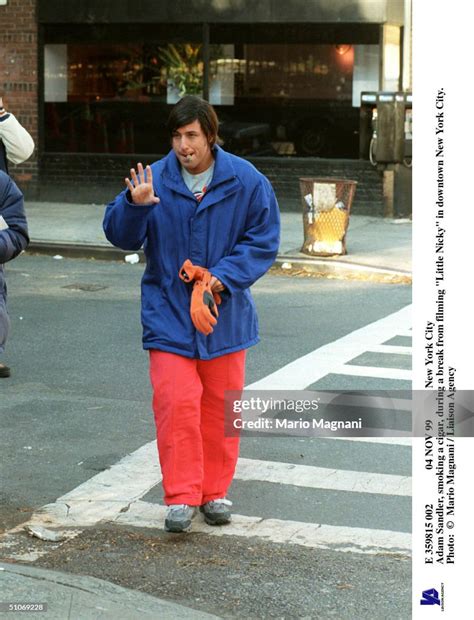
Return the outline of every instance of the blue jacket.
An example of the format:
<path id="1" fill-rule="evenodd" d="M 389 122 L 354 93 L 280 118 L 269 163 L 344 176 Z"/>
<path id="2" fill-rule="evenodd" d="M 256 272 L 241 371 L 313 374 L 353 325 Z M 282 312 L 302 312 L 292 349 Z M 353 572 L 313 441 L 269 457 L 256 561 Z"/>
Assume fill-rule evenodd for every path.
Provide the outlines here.
<path id="1" fill-rule="evenodd" d="M 111 243 L 125 250 L 136 251 L 143 245 L 146 258 L 146 267 L 142 281 L 143 348 L 167 351 L 191 358 L 210 359 L 249 347 L 259 342 L 257 314 L 249 287 L 271 267 L 278 252 L 280 226 L 278 205 L 269 181 L 248 162 L 214 146 L 215 165 L 213 178 L 200 204 L 183 182 L 179 163 L 173 151 L 151 166 L 155 193 L 160 199 L 159 205 L 133 205 L 128 190 L 124 190 L 105 210 L 104 232 Z M 212 334 L 206 336 L 196 331 L 191 321 L 189 310 L 192 285 L 179 280 L 178 271 L 188 257 L 194 264 L 207 267 L 225 286 L 219 311 L 219 318 Z"/>
<path id="2" fill-rule="evenodd" d="M 24 212 L 23 195 L 16 185 L 5 172 L 0 171 L 0 303 L 5 302 L 6 298 L 6 287 L 4 275 L 3 264 L 11 260 L 21 253 L 27 246 L 29 241 L 26 217 Z"/>

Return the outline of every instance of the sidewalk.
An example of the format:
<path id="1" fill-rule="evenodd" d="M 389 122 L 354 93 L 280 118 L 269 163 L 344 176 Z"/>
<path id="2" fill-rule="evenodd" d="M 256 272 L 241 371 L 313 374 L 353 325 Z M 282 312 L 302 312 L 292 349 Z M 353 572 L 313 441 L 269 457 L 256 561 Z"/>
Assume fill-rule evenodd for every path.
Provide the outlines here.
<path id="1" fill-rule="evenodd" d="M 65 620 L 70 618 L 76 620 L 104 619 L 111 620 L 129 620 L 133 618 L 159 618 L 163 620 L 175 620 L 179 618 L 186 620 L 217 620 L 218 617 L 146 594 L 124 588 L 93 577 L 73 575 L 18 564 L 0 563 L 0 579 L 2 598 L 0 616 L 12 619 L 24 617 L 30 613 L 26 611 L 8 611 L 5 604 L 47 604 L 47 610 L 38 616 L 47 620 Z"/>
<path id="2" fill-rule="evenodd" d="M 411 276 L 411 222 L 407 220 L 395 220 L 376 217 L 357 215 L 351 216 L 347 237 L 347 255 L 323 258 L 307 256 L 299 251 L 303 242 L 303 225 L 301 213 L 281 212 L 281 244 L 276 264 L 290 263 L 292 267 L 302 267 L 307 270 L 323 273 L 333 273 L 345 275 L 371 273 L 407 277 Z M 102 229 L 102 222 L 105 206 L 44 202 L 26 202 L 31 241 L 29 250 L 33 252 L 51 253 L 71 256 L 81 256 L 115 260 L 124 258 L 127 253 L 111 246 L 104 236 Z"/>

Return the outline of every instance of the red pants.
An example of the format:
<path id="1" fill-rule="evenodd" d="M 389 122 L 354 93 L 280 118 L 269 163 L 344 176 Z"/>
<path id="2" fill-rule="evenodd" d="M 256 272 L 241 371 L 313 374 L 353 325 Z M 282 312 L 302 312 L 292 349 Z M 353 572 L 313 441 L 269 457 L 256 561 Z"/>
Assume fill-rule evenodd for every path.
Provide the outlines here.
<path id="1" fill-rule="evenodd" d="M 201 505 L 213 499 L 225 497 L 234 475 L 239 449 L 239 437 L 224 437 L 224 390 L 242 390 L 244 385 L 245 349 L 210 360 L 198 360 L 156 350 L 150 350 L 150 375 L 153 388 L 153 407 L 156 427 L 159 456 L 163 478 L 164 500 L 167 505 L 176 504 Z"/>

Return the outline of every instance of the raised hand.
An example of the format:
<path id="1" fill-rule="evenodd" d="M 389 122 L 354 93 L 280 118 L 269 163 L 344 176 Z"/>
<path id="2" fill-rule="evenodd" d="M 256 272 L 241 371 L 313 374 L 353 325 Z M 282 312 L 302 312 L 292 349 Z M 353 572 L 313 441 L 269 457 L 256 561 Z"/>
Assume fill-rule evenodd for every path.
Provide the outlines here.
<path id="1" fill-rule="evenodd" d="M 138 177 L 134 168 L 130 169 L 131 182 L 129 178 L 124 179 L 130 192 L 133 203 L 139 205 L 150 204 L 154 203 L 156 204 L 160 202 L 160 200 L 154 193 L 151 167 L 148 164 L 145 171 L 142 164 L 138 162 Z"/>

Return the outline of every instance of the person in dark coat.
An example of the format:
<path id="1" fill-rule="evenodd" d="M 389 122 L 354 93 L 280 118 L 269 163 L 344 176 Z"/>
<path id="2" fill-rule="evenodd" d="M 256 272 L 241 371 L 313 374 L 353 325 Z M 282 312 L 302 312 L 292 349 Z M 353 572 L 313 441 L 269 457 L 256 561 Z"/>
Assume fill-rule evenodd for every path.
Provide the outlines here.
<path id="1" fill-rule="evenodd" d="M 24 208 L 23 195 L 11 178 L 4 172 L 0 170 L 0 357 L 3 353 L 9 330 L 9 321 L 6 304 L 7 298 L 7 291 L 4 270 L 4 264 L 10 261 L 20 254 L 27 246 L 29 242 L 27 223 Z M 10 377 L 10 368 L 0 362 L 0 378 Z"/>
<path id="2" fill-rule="evenodd" d="M 143 347 L 150 353 L 150 375 L 154 393 L 153 404 L 167 515 L 164 529 L 174 532 L 188 531 L 198 506 L 209 524 L 222 525 L 231 521 L 230 500 L 225 496 L 234 476 L 239 450 L 239 436 L 225 436 L 224 392 L 243 390 L 246 349 L 259 341 L 257 313 L 249 288 L 271 267 L 278 252 L 280 225 L 278 205 L 270 182 L 250 163 L 225 151 L 217 145 L 218 119 L 211 105 L 196 96 L 186 96 L 172 109 L 168 122 L 172 149 L 167 156 L 144 169 L 139 162 L 137 171 L 132 169 L 124 191 L 107 207 L 104 219 L 104 232 L 111 243 L 126 250 L 137 250 L 143 245 L 147 262 L 142 284 Z"/>
<path id="3" fill-rule="evenodd" d="M 23 195 L 13 182 L 9 183 L 5 176 L 9 173 L 8 164 L 19 164 L 24 162 L 32 155 L 34 148 L 34 141 L 28 132 L 19 122 L 13 114 L 5 109 L 2 96 L 0 98 L 0 168 L 2 172 L 0 197 L 4 200 L 0 203 L 0 362 L 0 378 L 9 377 L 11 373 L 10 368 L 1 362 L 1 357 L 3 353 L 9 329 L 9 322 L 6 307 L 6 285 L 3 264 L 13 258 L 25 248 L 28 242 L 28 236 L 23 204 Z M 2 216 L 2 209 L 5 205 L 5 212 Z M 8 223 L 12 217 L 14 221 Z"/>

